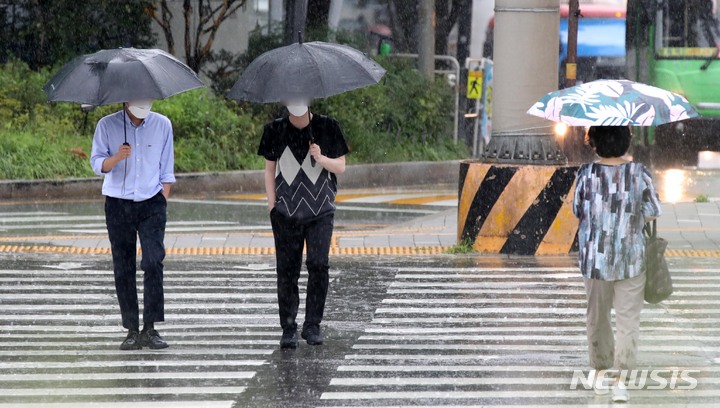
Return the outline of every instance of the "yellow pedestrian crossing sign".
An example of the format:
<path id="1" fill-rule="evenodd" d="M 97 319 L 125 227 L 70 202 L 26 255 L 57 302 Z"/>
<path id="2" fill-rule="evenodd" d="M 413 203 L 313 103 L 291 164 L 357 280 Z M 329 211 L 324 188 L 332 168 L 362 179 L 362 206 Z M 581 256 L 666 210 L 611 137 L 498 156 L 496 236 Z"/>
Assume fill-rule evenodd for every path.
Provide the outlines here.
<path id="1" fill-rule="evenodd" d="M 482 91 L 483 71 L 468 71 L 467 92 L 467 99 L 480 99 Z"/>

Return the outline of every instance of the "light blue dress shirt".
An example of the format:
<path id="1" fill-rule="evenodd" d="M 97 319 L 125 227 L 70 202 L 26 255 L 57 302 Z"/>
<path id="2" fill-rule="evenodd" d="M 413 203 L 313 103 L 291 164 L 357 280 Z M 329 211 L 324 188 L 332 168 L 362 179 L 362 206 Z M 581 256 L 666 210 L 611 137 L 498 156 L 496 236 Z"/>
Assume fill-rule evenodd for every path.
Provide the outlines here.
<path id="1" fill-rule="evenodd" d="M 139 126 L 135 126 L 123 110 L 104 117 L 97 124 L 94 136 L 90 161 L 93 171 L 99 175 L 104 175 L 102 190 L 103 195 L 137 202 L 147 200 L 163 190 L 163 183 L 172 183 L 176 181 L 174 174 L 173 134 L 170 119 L 152 111 Z M 104 160 L 116 154 L 125 140 L 125 131 L 127 135 L 127 141 L 132 148 L 130 157 L 121 161 L 107 173 L 101 172 Z"/>

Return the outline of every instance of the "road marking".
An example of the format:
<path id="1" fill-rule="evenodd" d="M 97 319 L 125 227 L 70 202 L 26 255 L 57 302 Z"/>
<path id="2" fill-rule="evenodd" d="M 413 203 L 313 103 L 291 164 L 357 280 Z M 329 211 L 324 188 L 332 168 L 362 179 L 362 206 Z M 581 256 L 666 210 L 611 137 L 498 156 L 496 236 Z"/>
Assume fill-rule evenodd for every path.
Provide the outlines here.
<path id="1" fill-rule="evenodd" d="M 185 406 L 231 407 L 233 399 L 245 391 L 260 367 L 267 365 L 270 357 L 276 351 L 279 335 L 274 271 L 237 270 L 215 271 L 201 270 L 165 271 L 166 304 L 165 323 L 157 327 L 171 346 L 163 350 L 122 351 L 117 348 L 125 335 L 117 308 L 111 270 L 75 269 L 66 268 L 0 271 L 0 294 L 4 312 L 0 320 L 0 394 L 8 406 L 25 408 L 32 405 L 76 407 L 93 400 L 96 406 L 122 407 L 125 401 L 133 400 L 132 406 L 147 405 L 170 407 Z"/>
<path id="2" fill-rule="evenodd" d="M 358 338 L 321 398 L 330 401 L 343 401 L 343 407 L 386 406 L 487 407 L 501 399 L 516 404 L 530 400 L 540 406 L 594 406 L 593 391 L 570 390 L 574 369 L 587 369 L 587 343 L 585 323 L 585 293 L 576 267 L 508 268 L 399 267 L 370 324 Z M 659 305 L 647 305 L 642 312 L 639 366 L 669 370 L 696 370 L 699 388 L 694 390 L 632 390 L 634 403 L 660 406 L 659 399 L 695 406 L 720 397 L 720 367 L 706 357 L 720 353 L 716 340 L 720 330 L 720 285 L 716 285 L 718 268 L 676 268 L 671 264 L 677 288 L 671 299 Z M 607 406 L 608 397 L 597 405 Z"/>
<path id="3" fill-rule="evenodd" d="M 139 396 L 162 395 L 191 395 L 196 394 L 200 395 L 217 394 L 242 394 L 248 387 L 126 387 L 128 388 L 119 387 L 117 388 L 62 388 L 58 389 L 50 388 L 26 389 L 18 388 L 8 388 L 0 389 L 0 394 L 6 397 L 11 396 L 20 396 L 24 397 L 33 396 L 89 396 L 122 395 L 135 395 Z"/>
<path id="4" fill-rule="evenodd" d="M 20 382 L 29 381 L 43 381 L 50 382 L 73 381 L 88 381 L 92 380 L 96 381 L 117 380 L 164 380 L 187 379 L 201 380 L 206 379 L 210 380 L 229 379 L 250 379 L 254 377 L 255 371 L 234 371 L 232 372 L 169 372 L 165 373 L 151 372 L 127 373 L 84 373 L 77 374 L 65 373 L 43 374 L 0 374 L 0 381 L 16 381 Z"/>
<path id="5" fill-rule="evenodd" d="M 234 405 L 234 400 L 222 401 L 216 401 L 198 400 L 194 399 L 190 401 L 174 401 L 170 402 L 156 401 L 152 401 L 152 408 L 158 408 L 232 408 Z M 90 403 L 74 402 L 72 403 L 36 403 L 10 404 L 0 403 L 0 408 L 92 408 L 98 408 L 98 403 Z M 138 408 L 139 402 L 116 402 L 102 401 L 102 408 Z"/>

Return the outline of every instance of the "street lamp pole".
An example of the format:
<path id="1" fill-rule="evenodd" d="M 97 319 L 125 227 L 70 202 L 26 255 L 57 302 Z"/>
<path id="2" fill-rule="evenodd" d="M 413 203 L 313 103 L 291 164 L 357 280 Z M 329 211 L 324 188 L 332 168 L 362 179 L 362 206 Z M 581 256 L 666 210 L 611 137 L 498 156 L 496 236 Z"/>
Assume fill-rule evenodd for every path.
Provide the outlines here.
<path id="1" fill-rule="evenodd" d="M 576 84 L 577 64 L 577 46 L 578 26 L 578 22 L 580 14 L 579 5 L 579 0 L 569 0 L 568 29 L 567 54 L 566 69 L 565 87 L 571 87 Z"/>
<path id="2" fill-rule="evenodd" d="M 435 24 L 434 20 L 435 6 L 435 0 L 421 0 L 418 5 L 419 9 L 419 19 L 418 24 L 419 36 L 419 40 L 418 55 L 419 53 L 418 69 L 423 76 L 429 80 L 434 78 L 435 63 L 434 59 L 435 53 Z"/>

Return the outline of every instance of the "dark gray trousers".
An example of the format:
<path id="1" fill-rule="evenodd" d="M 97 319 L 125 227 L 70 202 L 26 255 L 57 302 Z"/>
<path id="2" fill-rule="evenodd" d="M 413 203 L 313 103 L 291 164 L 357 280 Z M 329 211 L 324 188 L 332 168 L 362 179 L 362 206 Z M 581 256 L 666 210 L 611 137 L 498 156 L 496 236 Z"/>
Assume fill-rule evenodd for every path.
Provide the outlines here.
<path id="1" fill-rule="evenodd" d="M 123 328 L 132 329 L 139 329 L 139 313 L 136 277 L 137 269 L 136 265 L 137 239 L 139 235 L 142 254 L 141 267 L 144 272 L 143 287 L 143 320 L 145 324 L 164 321 L 163 262 L 165 256 L 164 239 L 166 220 L 167 203 L 163 194 L 159 193 L 146 201 L 136 202 L 106 196 L 105 209 L 106 223 L 111 244 L 116 292 L 121 312 Z"/>
<path id="2" fill-rule="evenodd" d="M 306 223 L 297 223 L 285 217 L 276 210 L 272 210 L 270 215 L 275 243 L 277 270 L 277 288 L 280 324 L 283 329 L 297 329 L 296 318 L 299 305 L 299 292 L 298 283 L 302 264 L 303 248 L 306 247 L 306 265 L 308 273 L 304 327 L 312 325 L 319 325 L 323 317 L 329 282 L 329 254 L 334 222 L 334 214 L 330 214 Z"/>

